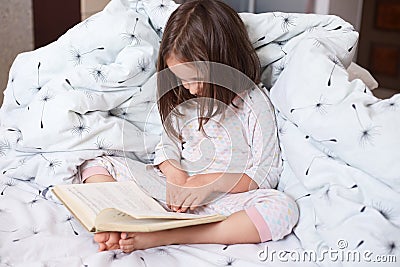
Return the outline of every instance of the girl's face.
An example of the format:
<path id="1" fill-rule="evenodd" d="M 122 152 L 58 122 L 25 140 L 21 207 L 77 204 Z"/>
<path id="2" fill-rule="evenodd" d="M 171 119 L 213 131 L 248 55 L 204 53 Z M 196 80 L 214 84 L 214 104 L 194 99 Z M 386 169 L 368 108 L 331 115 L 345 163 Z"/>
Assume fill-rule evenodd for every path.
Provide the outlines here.
<path id="1" fill-rule="evenodd" d="M 167 57 L 166 63 L 169 69 L 174 73 L 177 78 L 181 80 L 183 87 L 187 89 L 193 95 L 197 96 L 201 91 L 203 87 L 203 83 L 200 81 L 199 72 L 194 66 L 189 63 L 182 62 L 177 60 L 174 56 Z"/>

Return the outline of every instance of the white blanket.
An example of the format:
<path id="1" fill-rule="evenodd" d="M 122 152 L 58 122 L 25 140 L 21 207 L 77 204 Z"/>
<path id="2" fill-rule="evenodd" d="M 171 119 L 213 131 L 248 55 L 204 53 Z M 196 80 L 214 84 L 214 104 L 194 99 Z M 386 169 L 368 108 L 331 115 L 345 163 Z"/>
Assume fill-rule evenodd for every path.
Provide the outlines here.
<path id="1" fill-rule="evenodd" d="M 344 265 L 353 266 L 358 259 L 363 263 L 382 261 L 382 257 L 392 255 L 391 261 L 400 260 L 400 166 L 397 162 L 400 158 L 400 94 L 385 100 L 377 99 L 361 80 L 348 81 L 346 69 L 350 63 L 358 37 L 352 26 L 335 17 L 316 17 L 312 15 L 284 14 L 275 14 L 248 15 L 251 32 L 257 32 L 257 37 L 267 36 L 271 38 L 262 42 L 272 42 L 258 52 L 260 57 L 270 63 L 264 72 L 265 82 L 271 86 L 271 99 L 277 111 L 280 140 L 283 152 L 284 168 L 279 187 L 295 199 L 300 209 L 300 220 L 294 232 L 299 238 L 304 249 L 315 251 L 319 257 L 329 249 L 338 253 L 344 259 L 339 261 L 336 255 L 329 258 L 326 254 L 324 263 L 314 260 L 322 265 Z M 277 18 L 281 20 L 282 36 L 276 37 L 274 29 L 279 29 Z M 251 24 L 258 21 L 256 28 L 252 29 Z M 315 19 L 319 20 L 319 25 L 315 24 Z"/>
<path id="2" fill-rule="evenodd" d="M 10 76 L 1 113 L 1 152 L 3 156 L 0 167 L 7 176 L 25 180 L 34 177 L 36 182 L 45 186 L 70 181 L 83 161 L 102 154 L 124 156 L 146 162 L 150 161 L 162 128 L 155 103 L 155 66 L 160 38 L 159 25 L 163 25 L 176 5 L 170 2 L 161 9 L 159 1 L 138 4 L 134 2 L 117 0 L 111 2 L 104 10 L 72 28 L 55 42 L 36 50 L 18 55 L 10 71 Z"/>
<path id="3" fill-rule="evenodd" d="M 160 38 L 166 20 L 177 5 L 171 1 L 155 0 L 139 1 L 113 0 L 104 10 L 74 27 L 53 43 L 37 50 L 19 55 L 12 66 L 3 105 L 0 111 L 0 180 L 2 184 L 0 200 L 0 265 L 29 266 L 126 266 L 141 264 L 147 266 L 172 265 L 176 266 L 235 265 L 244 266 L 266 265 L 256 256 L 266 244 L 270 247 L 296 251 L 300 250 L 293 235 L 286 240 L 257 245 L 239 245 L 226 247 L 219 245 L 175 246 L 136 252 L 128 255 L 118 252 L 97 253 L 91 234 L 87 233 L 62 205 L 55 200 L 49 190 L 53 184 L 73 182 L 81 162 L 102 154 L 124 156 L 148 163 L 162 129 L 155 104 L 155 66 Z M 400 233 L 399 188 L 400 166 L 394 161 L 400 159 L 399 118 L 399 95 L 387 100 L 376 99 L 359 79 L 348 83 L 345 69 L 350 63 L 358 37 L 352 26 L 337 17 L 299 14 L 268 13 L 264 14 L 241 14 L 262 63 L 264 84 L 271 89 L 271 99 L 276 107 L 281 144 L 284 155 L 284 169 L 279 188 L 292 196 L 300 207 L 300 221 L 294 231 L 304 249 L 320 252 L 324 249 L 372 251 L 376 255 L 396 255 L 399 261 Z M 342 264 L 328 260 L 324 264 Z M 281 263 L 275 259 L 273 266 Z"/>

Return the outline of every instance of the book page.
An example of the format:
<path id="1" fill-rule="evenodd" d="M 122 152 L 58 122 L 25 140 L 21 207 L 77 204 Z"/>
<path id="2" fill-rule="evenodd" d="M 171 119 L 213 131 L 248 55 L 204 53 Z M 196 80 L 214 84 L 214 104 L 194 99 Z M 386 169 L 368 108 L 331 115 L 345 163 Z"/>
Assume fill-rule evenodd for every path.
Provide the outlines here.
<path id="1" fill-rule="evenodd" d="M 85 210 L 93 215 L 97 215 L 102 210 L 108 208 L 115 208 L 121 210 L 140 211 L 146 213 L 153 211 L 157 213 L 166 213 L 162 206 L 157 203 L 154 199 L 147 195 L 137 186 L 135 182 L 110 182 L 106 183 L 76 184 L 58 186 L 58 190 L 63 191 L 63 195 L 68 195 L 69 201 L 71 200 L 76 203 L 80 203 L 86 206 Z"/>
<path id="2" fill-rule="evenodd" d="M 136 230 L 147 231 L 162 227 L 172 228 L 185 225 L 190 225 L 224 219 L 224 216 L 213 214 L 202 215 L 186 213 L 168 212 L 155 200 L 143 192 L 133 180 L 128 182 L 115 182 L 80 184 L 58 185 L 53 189 L 56 194 L 70 210 L 82 223 L 90 231 L 94 231 L 98 230 L 98 223 L 104 225 L 105 222 L 117 224 L 119 228 L 128 221 L 132 230 Z M 155 221 L 151 221 L 153 226 L 144 230 L 146 226 L 137 227 L 132 225 L 141 225 L 149 223 L 149 219 L 154 219 L 158 219 Z M 187 220 L 196 220 L 192 222 L 182 222 Z M 167 223 L 167 220 L 176 220 L 173 222 Z M 130 219 L 126 217 L 129 215 Z M 112 229 L 115 229 L 113 225 Z"/>

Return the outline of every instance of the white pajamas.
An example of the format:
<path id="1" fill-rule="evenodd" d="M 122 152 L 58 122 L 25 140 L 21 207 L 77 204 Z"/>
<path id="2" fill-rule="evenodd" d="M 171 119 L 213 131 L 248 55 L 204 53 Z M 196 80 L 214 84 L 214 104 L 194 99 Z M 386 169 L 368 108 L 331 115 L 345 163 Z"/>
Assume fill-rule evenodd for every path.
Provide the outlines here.
<path id="1" fill-rule="evenodd" d="M 280 151 L 278 141 L 274 113 L 265 89 L 256 88 L 242 93 L 240 97 L 234 98 L 233 105 L 229 105 L 223 116 L 219 115 L 212 117 L 207 123 L 203 125 L 204 133 L 198 129 L 197 110 L 197 104 L 193 102 L 179 107 L 179 111 L 185 115 L 176 119 L 176 130 L 181 136 L 181 140 L 171 138 L 165 132 L 155 150 L 154 169 L 160 176 L 158 183 L 165 185 L 165 178 L 156 166 L 166 160 L 177 160 L 189 175 L 209 173 L 245 173 L 256 182 L 259 188 L 248 192 L 231 194 L 229 193 L 211 203 L 196 209 L 194 213 L 204 214 L 217 212 L 225 215 L 229 215 L 240 210 L 245 210 L 255 225 L 262 241 L 277 240 L 290 233 L 298 219 L 298 210 L 295 202 L 283 193 L 274 189 L 277 185 L 281 169 Z M 82 165 L 82 171 L 91 174 L 88 166 L 102 166 L 118 181 L 127 179 L 131 175 L 119 158 L 104 157 L 91 162 L 89 161 Z M 144 190 L 151 194 L 154 187 L 143 185 Z M 143 184 L 143 180 L 138 182 Z"/>

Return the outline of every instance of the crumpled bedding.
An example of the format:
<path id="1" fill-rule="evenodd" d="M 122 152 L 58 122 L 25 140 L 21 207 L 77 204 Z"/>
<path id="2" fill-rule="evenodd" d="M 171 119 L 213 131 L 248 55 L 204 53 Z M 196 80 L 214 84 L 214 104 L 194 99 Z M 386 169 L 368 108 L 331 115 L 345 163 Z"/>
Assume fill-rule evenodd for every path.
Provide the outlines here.
<path id="1" fill-rule="evenodd" d="M 284 166 L 279 188 L 293 197 L 300 208 L 300 220 L 292 235 L 281 241 L 254 245 L 190 245 L 170 246 L 140 251 L 127 255 L 118 251 L 97 253 L 91 236 L 51 194 L 51 188 L 54 184 L 74 182 L 79 166 L 86 160 L 101 155 L 122 156 L 145 163 L 151 162 L 154 149 L 162 130 L 155 102 L 155 65 L 160 38 L 167 18 L 177 5 L 173 1 L 151 0 L 145 1 L 113 0 L 105 9 L 72 28 L 55 42 L 37 50 L 20 54 L 11 68 L 3 105 L 0 111 L 0 181 L 2 185 L 0 199 L 0 266 L 131 266 L 137 264 L 148 266 L 192 266 L 239 265 L 251 266 L 280 265 L 279 261 L 270 262 L 258 259 L 258 252 L 267 246 L 272 249 L 291 251 L 313 250 L 319 253 L 328 248 L 344 251 L 372 251 L 374 255 L 396 255 L 399 259 L 400 225 L 399 168 L 396 159 L 400 159 L 399 118 L 399 95 L 386 100 L 376 99 L 361 80 L 349 81 L 345 70 L 350 63 L 357 43 L 358 35 L 351 25 L 334 16 L 283 13 L 241 14 L 261 61 L 263 82 L 270 90 L 270 97 L 276 109 Z M 308 261 L 303 266 L 318 265 L 353 266 L 353 262 L 327 261 L 322 262 Z"/>

